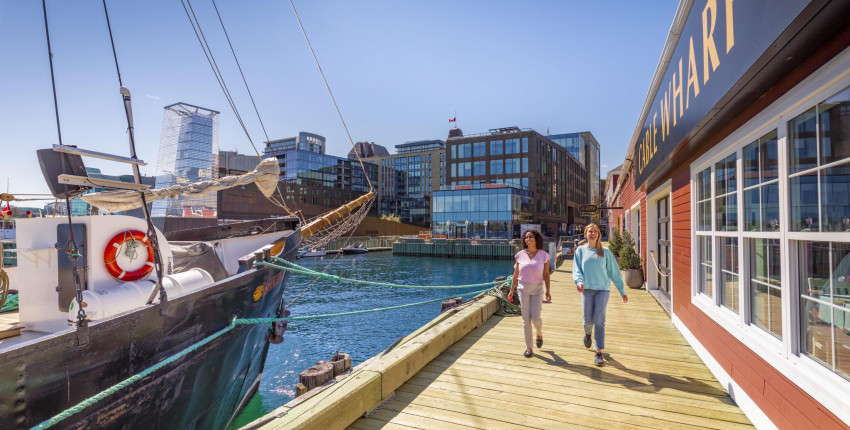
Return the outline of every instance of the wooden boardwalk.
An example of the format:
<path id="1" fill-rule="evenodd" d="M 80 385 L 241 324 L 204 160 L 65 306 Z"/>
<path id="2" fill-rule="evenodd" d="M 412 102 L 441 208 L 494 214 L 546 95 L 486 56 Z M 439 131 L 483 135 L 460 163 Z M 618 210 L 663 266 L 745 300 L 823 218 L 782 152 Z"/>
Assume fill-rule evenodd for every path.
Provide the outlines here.
<path id="1" fill-rule="evenodd" d="M 674 327 L 666 313 L 645 290 L 629 290 L 629 304 L 623 304 L 615 289 L 609 302 L 606 329 L 605 367 L 593 365 L 594 350 L 583 348 L 580 298 L 571 280 L 572 261 L 567 261 L 552 274 L 553 303 L 543 304 L 544 344 L 531 358 L 523 358 L 524 346 L 520 317 L 493 317 L 451 346 L 395 391 L 395 396 L 370 418 L 360 418 L 351 425 L 352 429 L 557 429 L 584 428 L 724 429 L 753 428 L 749 421 Z"/>

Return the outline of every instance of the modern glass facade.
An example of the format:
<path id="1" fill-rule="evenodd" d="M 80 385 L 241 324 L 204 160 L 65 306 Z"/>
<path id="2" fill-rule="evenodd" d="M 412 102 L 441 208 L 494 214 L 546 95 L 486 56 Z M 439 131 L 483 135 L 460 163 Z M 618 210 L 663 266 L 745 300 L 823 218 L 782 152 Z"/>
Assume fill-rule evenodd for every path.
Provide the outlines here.
<path id="1" fill-rule="evenodd" d="M 588 178 L 585 167 L 565 148 L 533 130 L 511 127 L 490 130 L 491 133 L 453 137 L 447 140 L 447 175 L 446 185 L 484 187 L 491 185 L 500 185 L 530 191 L 532 200 L 525 217 L 526 221 L 540 224 L 542 234 L 549 236 L 566 235 L 571 224 L 583 221 L 576 218 L 576 207 L 588 201 Z"/>
<path id="2" fill-rule="evenodd" d="M 395 145 L 397 154 L 386 156 L 368 158 L 369 161 L 380 164 L 380 176 L 378 209 L 381 214 L 398 215 L 403 223 L 429 227 L 431 222 L 431 194 L 445 183 L 445 142 L 441 140 L 424 140 Z"/>
<path id="3" fill-rule="evenodd" d="M 489 238 L 511 238 L 518 235 L 519 224 L 524 222 L 523 213 L 530 213 L 532 202 L 531 193 L 525 190 L 501 185 L 455 186 L 445 190 L 435 191 L 433 195 L 432 212 L 432 230 L 434 235 L 446 235 L 450 237 Z"/>
<path id="4" fill-rule="evenodd" d="M 565 149 L 571 154 L 587 169 L 588 179 L 588 188 L 589 204 L 599 204 L 601 197 L 600 181 L 601 177 L 600 152 L 600 147 L 594 136 L 589 132 L 579 132 L 566 134 L 548 135 L 547 137 Z"/>
<path id="5" fill-rule="evenodd" d="M 377 180 L 378 166 L 372 163 L 364 162 L 365 173 L 359 162 L 339 157 L 302 150 L 287 150 L 276 152 L 273 156 L 277 157 L 281 169 L 280 174 L 281 179 L 293 184 L 368 192 L 370 188 L 367 176 L 374 184 Z"/>
<path id="6" fill-rule="evenodd" d="M 269 156 L 290 150 L 302 150 L 321 154 L 325 154 L 325 147 L 326 139 L 322 136 L 316 134 L 305 132 L 299 132 L 299 136 L 265 142 L 267 147 L 264 150 L 264 156 Z"/>
<path id="7" fill-rule="evenodd" d="M 185 185 L 196 182 L 215 179 L 218 171 L 218 120 L 219 112 L 183 103 L 177 103 L 165 107 L 157 167 L 156 188 L 161 189 L 176 185 Z M 152 212 L 153 217 L 182 216 L 185 208 L 206 213 L 215 213 L 217 194 L 213 192 L 197 197 L 189 197 L 167 198 L 154 202 Z"/>

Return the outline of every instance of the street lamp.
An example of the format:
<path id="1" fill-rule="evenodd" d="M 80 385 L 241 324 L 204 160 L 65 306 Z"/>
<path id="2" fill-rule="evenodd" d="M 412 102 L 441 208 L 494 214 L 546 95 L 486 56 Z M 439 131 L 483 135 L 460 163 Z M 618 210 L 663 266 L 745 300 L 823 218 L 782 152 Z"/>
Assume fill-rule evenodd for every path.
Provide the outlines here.
<path id="1" fill-rule="evenodd" d="M 485 231 L 485 239 L 487 239 L 487 232 L 488 220 L 485 219 L 485 221 L 483 223 Z"/>

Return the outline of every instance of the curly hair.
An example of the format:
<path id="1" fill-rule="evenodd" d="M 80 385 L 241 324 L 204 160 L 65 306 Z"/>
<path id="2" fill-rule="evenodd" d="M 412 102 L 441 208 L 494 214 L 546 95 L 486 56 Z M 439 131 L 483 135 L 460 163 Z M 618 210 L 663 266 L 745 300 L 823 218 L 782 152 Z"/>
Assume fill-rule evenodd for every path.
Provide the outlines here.
<path id="1" fill-rule="evenodd" d="M 539 231 L 535 230 L 525 230 L 521 236 L 522 238 L 522 248 L 527 250 L 528 246 L 525 241 L 525 237 L 527 233 L 532 233 L 535 239 L 536 248 L 540 250 L 543 249 L 543 236 Z"/>

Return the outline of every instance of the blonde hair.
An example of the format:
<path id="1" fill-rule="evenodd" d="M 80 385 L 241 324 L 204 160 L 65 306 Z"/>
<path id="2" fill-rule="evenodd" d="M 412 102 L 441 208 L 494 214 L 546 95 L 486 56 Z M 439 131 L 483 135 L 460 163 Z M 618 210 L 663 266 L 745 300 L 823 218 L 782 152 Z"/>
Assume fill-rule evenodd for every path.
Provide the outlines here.
<path id="1" fill-rule="evenodd" d="M 592 228 L 595 228 L 597 232 L 597 237 L 595 245 L 597 257 L 601 258 L 604 257 L 604 250 L 601 243 L 601 231 L 596 223 L 591 223 L 586 226 L 584 230 L 584 234 L 586 239 L 588 230 Z M 591 245 L 588 239 L 587 243 L 589 248 Z"/>

